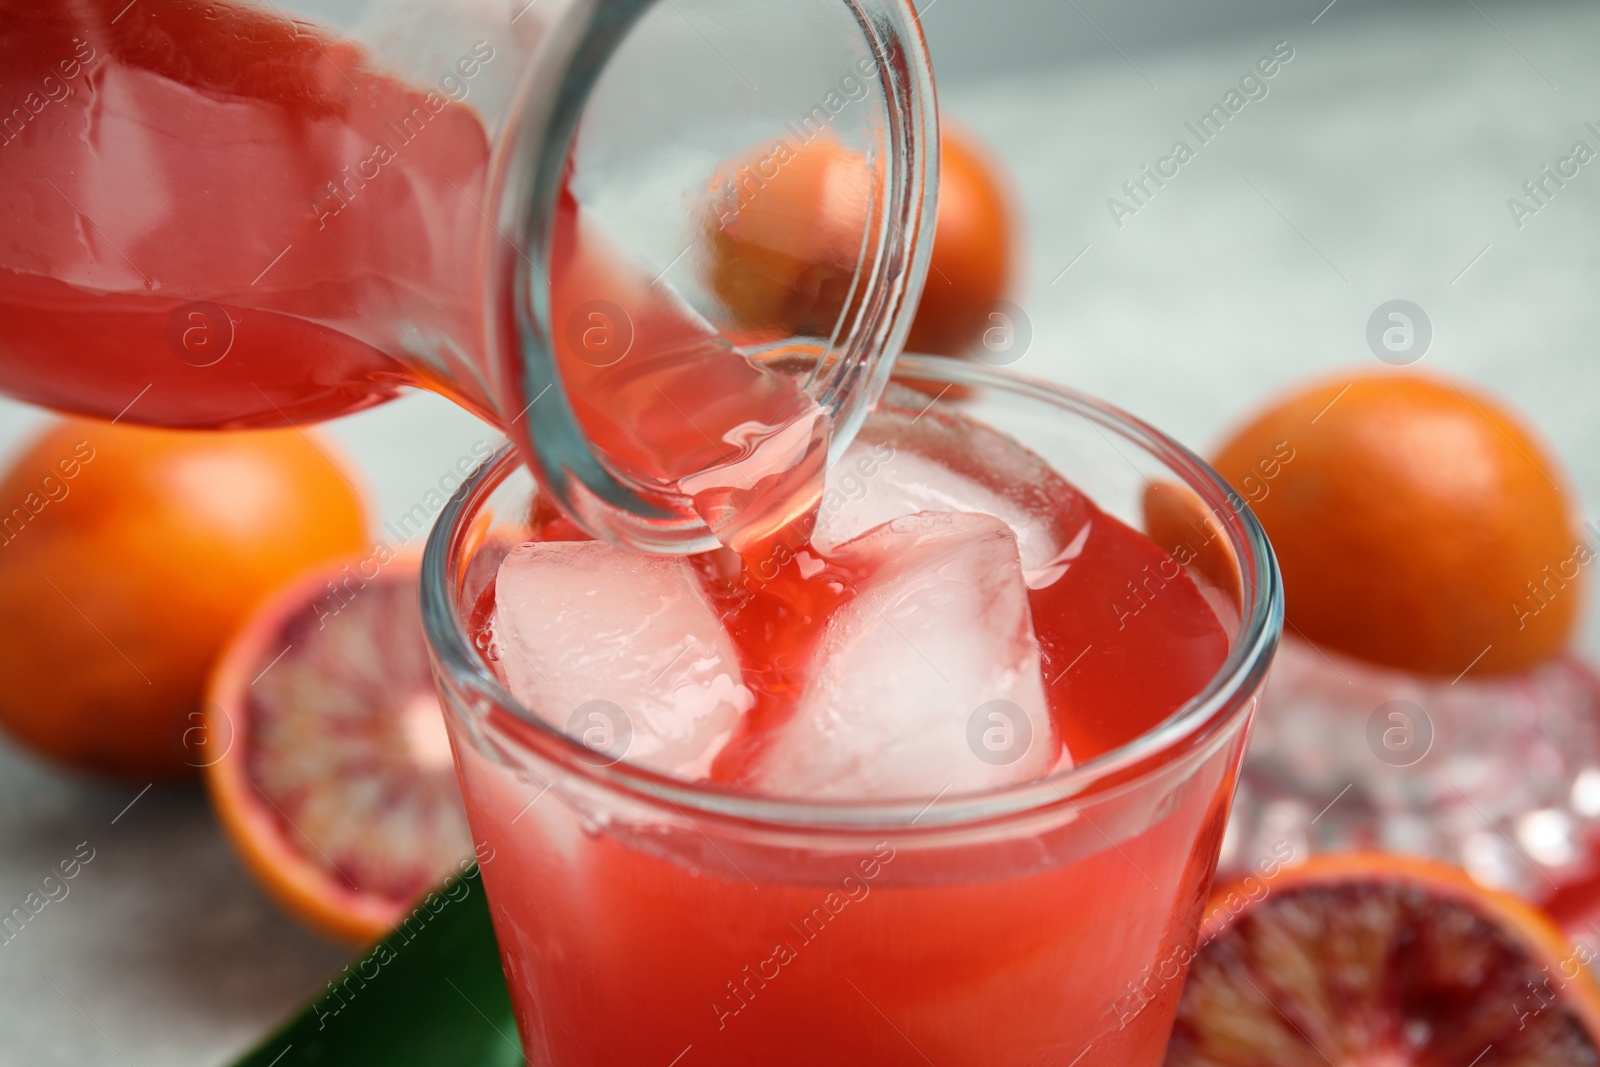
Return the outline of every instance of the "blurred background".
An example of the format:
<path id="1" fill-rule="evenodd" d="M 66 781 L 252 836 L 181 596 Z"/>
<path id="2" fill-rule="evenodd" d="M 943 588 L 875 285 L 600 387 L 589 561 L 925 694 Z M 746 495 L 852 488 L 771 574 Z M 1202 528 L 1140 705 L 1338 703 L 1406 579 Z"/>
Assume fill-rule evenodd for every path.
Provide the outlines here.
<path id="1" fill-rule="evenodd" d="M 1581 139 L 1600 147 L 1599 71 L 1600 7 L 1574 2 L 1283 0 L 930 0 L 921 6 L 946 114 L 975 132 L 1009 168 L 1026 240 L 1013 298 L 1031 322 L 1032 342 L 1015 368 L 1105 397 L 1204 452 L 1262 398 L 1318 372 L 1376 365 L 1367 324 L 1381 304 L 1412 301 L 1432 326 L 1420 364 L 1481 384 L 1527 415 L 1567 466 L 1587 521 L 1600 517 L 1600 362 L 1594 355 L 1600 308 L 1589 292 L 1600 272 L 1600 166 L 1586 166 L 1534 214 L 1515 218 L 1507 201 Z M 138 790 L 104 785 L 48 767 L 0 741 L 0 903 L 22 899 L 42 872 L 86 838 L 98 853 L 70 893 L 0 951 L 0 1023 L 8 1063 L 209 1064 L 225 1062 L 327 981 L 348 955 L 290 922 L 249 883 L 216 828 L 198 785 Z M 437 396 L 420 394 L 327 425 L 368 479 L 376 527 L 403 514 L 493 431 Z M 1290 57 L 1222 131 L 1202 145 L 1188 130 L 1273 51 Z M 1174 178 L 1136 201 L 1123 189 L 1183 138 L 1199 148 Z M 48 416 L 0 400 L 0 460 L 23 445 Z M 1582 648 L 1600 652 L 1600 632 L 1590 611 Z"/>

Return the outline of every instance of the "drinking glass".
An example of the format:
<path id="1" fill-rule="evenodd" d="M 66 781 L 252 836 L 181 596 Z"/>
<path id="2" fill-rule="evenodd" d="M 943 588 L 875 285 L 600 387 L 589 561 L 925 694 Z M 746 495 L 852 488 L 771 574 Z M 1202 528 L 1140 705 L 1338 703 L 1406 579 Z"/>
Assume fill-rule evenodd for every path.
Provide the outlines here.
<path id="1" fill-rule="evenodd" d="M 660 776 L 585 746 L 580 722 L 569 733 L 550 727 L 571 709 L 527 709 L 497 681 L 481 633 L 496 568 L 512 546 L 525 540 L 536 486 L 509 448 L 488 459 L 451 500 L 428 542 L 421 581 L 425 625 L 524 1048 L 534 1067 L 823 1064 L 1138 1067 L 1160 1063 L 1216 864 L 1249 722 L 1280 635 L 1282 595 L 1273 554 L 1250 511 L 1200 459 L 1157 431 L 1103 403 L 1055 385 L 975 363 L 905 356 L 896 374 L 977 390 L 965 413 L 1014 435 L 1115 517 L 1142 529 L 1152 494 L 1183 500 L 1197 519 L 1184 528 L 1194 550 L 1173 555 L 1222 579 L 1216 606 L 1231 643 L 1223 665 L 1206 685 L 1159 725 L 1116 749 L 1047 778 L 983 793 L 899 802 L 781 800 Z"/>

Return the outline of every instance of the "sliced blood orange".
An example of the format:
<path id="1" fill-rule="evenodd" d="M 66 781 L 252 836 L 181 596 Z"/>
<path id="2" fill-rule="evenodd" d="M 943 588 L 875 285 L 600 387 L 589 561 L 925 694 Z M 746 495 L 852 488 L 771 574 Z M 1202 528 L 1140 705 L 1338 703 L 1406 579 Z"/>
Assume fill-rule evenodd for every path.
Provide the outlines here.
<path id="1" fill-rule="evenodd" d="M 203 756 L 214 809 L 245 864 L 270 895 L 307 924 L 336 939 L 357 943 L 373 940 L 395 925 L 422 894 L 452 871 L 472 852 L 448 737 L 430 671 L 418 607 L 416 559 L 393 559 L 382 545 L 374 555 L 325 568 L 296 581 L 262 607 L 234 638 L 210 679 Z"/>
<path id="2" fill-rule="evenodd" d="M 1193 962 L 1165 1063 L 1172 1067 L 1559 1067 L 1600 1063 L 1600 996 L 1587 966 L 1596 954 L 1588 946 L 1568 944 L 1547 916 L 1516 898 L 1480 887 L 1459 870 L 1426 861 L 1375 854 L 1354 854 L 1320 859 L 1267 881 L 1247 879 L 1214 895 L 1206 941 Z"/>

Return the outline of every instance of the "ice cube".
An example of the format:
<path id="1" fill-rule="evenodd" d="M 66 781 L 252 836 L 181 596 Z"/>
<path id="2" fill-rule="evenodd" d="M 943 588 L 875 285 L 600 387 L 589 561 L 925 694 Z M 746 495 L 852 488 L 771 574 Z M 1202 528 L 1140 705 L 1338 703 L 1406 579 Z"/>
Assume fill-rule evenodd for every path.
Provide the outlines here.
<path id="1" fill-rule="evenodd" d="M 1054 767 L 1062 750 L 1048 710 L 1016 537 L 1004 521 L 977 513 L 921 512 L 895 519 L 838 548 L 834 559 L 872 572 L 851 600 L 834 613 L 822 638 L 808 682 L 792 717 L 780 724 L 755 764 L 752 785 L 772 795 L 817 798 L 907 798 L 994 788 L 1040 776 Z"/>
<path id="2" fill-rule="evenodd" d="M 838 462 L 828 470 L 812 544 L 826 553 L 890 520 L 921 511 L 973 512 L 991 515 L 1004 521 L 1016 535 L 1022 564 L 1030 588 L 1051 584 L 1083 546 L 1090 512 L 1082 495 L 1038 456 L 1004 434 L 960 416 L 933 410 L 916 411 L 887 402 L 869 421 Z"/>
<path id="3" fill-rule="evenodd" d="M 736 649 L 684 559 L 642 555 L 595 542 L 551 542 L 520 545 L 507 556 L 497 575 L 494 626 L 501 664 L 513 695 L 540 717 L 596 749 L 596 759 L 621 760 L 685 778 L 701 778 L 754 699 L 743 683 Z"/>

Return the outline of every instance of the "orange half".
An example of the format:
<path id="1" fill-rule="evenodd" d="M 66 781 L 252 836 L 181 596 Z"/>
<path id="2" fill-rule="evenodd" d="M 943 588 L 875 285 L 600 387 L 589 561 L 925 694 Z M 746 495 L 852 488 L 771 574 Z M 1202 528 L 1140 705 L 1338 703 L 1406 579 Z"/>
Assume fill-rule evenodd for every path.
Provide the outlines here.
<path id="1" fill-rule="evenodd" d="M 417 597 L 417 560 L 393 557 L 382 546 L 375 554 L 323 568 L 296 581 L 265 604 L 234 637 L 212 675 L 207 695 L 206 737 L 200 748 L 215 812 L 242 861 L 268 894 L 308 925 L 337 940 L 359 944 L 379 938 L 404 916 L 415 900 L 462 864 L 472 851 L 449 740 L 428 662 Z"/>
<path id="2" fill-rule="evenodd" d="M 1590 971 L 1593 948 L 1567 942 L 1550 918 L 1520 899 L 1476 885 L 1463 871 L 1428 861 L 1371 852 L 1320 858 L 1269 880 L 1246 878 L 1215 893 L 1184 993 L 1166 1060 L 1169 1067 L 1483 1067 L 1559 1067 L 1600 1062 L 1600 995 Z"/>

